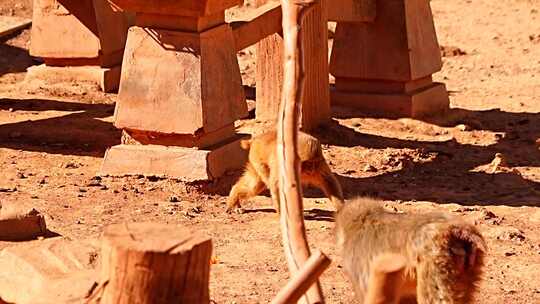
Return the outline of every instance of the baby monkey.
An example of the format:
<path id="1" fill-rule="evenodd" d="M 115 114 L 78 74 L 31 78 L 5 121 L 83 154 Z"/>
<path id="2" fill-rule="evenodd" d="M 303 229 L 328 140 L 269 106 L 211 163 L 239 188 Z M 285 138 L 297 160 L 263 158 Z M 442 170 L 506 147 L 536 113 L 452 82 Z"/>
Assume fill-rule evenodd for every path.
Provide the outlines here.
<path id="1" fill-rule="evenodd" d="M 255 137 L 250 140 L 241 141 L 242 148 L 249 150 L 248 161 L 244 173 L 231 190 L 227 202 L 227 212 L 230 213 L 236 208 L 240 208 L 240 199 L 244 200 L 257 195 L 268 187 L 276 210 L 279 214 L 279 203 L 278 180 L 279 174 L 276 145 L 277 137 L 276 130 L 267 132 Z M 322 190 L 327 197 L 332 201 L 336 209 L 340 207 L 343 201 L 343 196 L 341 186 L 327 164 L 323 155 L 321 145 L 318 139 L 303 132 L 299 132 L 297 144 L 297 151 L 301 164 L 301 174 L 300 179 L 302 184 L 315 186 Z"/>
<path id="2" fill-rule="evenodd" d="M 417 214 L 401 214 L 385 211 L 381 206 L 382 202 L 367 198 L 359 198 L 344 204 L 336 215 L 336 239 L 343 260 L 345 272 L 353 283 L 356 296 L 362 302 L 366 297 L 371 273 L 381 268 L 380 259 L 376 267 L 373 263 L 383 256 L 392 255 L 403 258 L 404 267 L 398 279 L 392 278 L 389 282 L 397 286 L 384 286 L 385 289 L 398 291 L 392 300 L 385 300 L 384 303 L 470 303 L 476 290 L 481 277 L 485 254 L 487 250 L 484 239 L 475 227 L 459 219 L 441 213 Z M 377 301 L 365 300 L 371 303 L 378 303 Z"/>

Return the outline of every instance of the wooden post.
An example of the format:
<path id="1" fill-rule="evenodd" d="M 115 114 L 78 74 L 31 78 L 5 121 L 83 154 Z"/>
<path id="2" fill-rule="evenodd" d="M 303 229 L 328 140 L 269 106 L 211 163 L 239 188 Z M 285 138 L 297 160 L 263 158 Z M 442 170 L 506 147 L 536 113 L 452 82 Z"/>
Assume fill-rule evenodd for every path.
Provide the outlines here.
<path id="1" fill-rule="evenodd" d="M 153 303 L 209 303 L 209 271 L 212 248 L 211 239 L 201 234 L 171 225 L 152 223 L 136 223 L 132 224 L 118 224 L 107 227 L 104 232 L 102 244 L 102 262 L 101 281 L 104 286 L 100 304 Z"/>
<path id="2" fill-rule="evenodd" d="M 281 215 L 280 219 L 285 255 L 287 259 L 290 272 L 295 275 L 310 256 L 310 252 L 306 237 L 303 216 L 302 192 L 299 177 L 300 164 L 297 152 L 297 142 L 304 84 L 304 59 L 302 32 L 300 30 L 302 21 L 309 8 L 313 8 L 315 2 L 308 2 L 298 3 L 291 0 L 282 0 L 284 44 L 284 65 L 283 94 L 279 109 L 279 113 L 277 125 L 277 155 L 279 167 L 279 196 L 275 198 L 280 205 Z M 306 303 L 324 303 L 320 286 L 316 281 L 302 299 Z"/>
<path id="3" fill-rule="evenodd" d="M 301 127 L 304 131 L 312 130 L 320 124 L 329 120 L 331 116 L 329 83 L 327 19 L 326 0 L 316 1 L 316 3 L 302 21 L 302 28 L 304 32 L 301 39 L 304 46 L 305 73 L 306 75 L 304 93 L 300 119 Z M 283 38 L 278 34 L 274 34 L 262 40 L 257 46 L 256 101 L 256 116 L 259 120 L 276 122 L 282 92 L 283 72 L 283 66 L 279 63 L 283 61 Z M 268 0 L 256 0 L 258 5 L 268 2 Z"/>
<path id="4" fill-rule="evenodd" d="M 285 304 L 297 302 L 301 297 L 328 267 L 332 261 L 320 251 L 316 250 L 306 262 L 302 268 L 287 284 L 278 294 L 271 304 Z"/>

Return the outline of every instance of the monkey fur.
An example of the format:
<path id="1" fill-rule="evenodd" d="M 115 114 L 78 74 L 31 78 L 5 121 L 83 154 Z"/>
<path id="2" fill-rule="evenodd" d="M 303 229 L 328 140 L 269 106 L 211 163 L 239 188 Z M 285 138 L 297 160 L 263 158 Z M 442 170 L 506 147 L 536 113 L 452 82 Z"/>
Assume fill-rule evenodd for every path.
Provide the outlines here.
<path id="1" fill-rule="evenodd" d="M 257 195 L 267 188 L 270 190 L 275 209 L 279 214 L 279 201 L 278 182 L 279 172 L 276 145 L 277 139 L 277 135 L 276 131 L 270 131 L 254 137 L 250 140 L 241 141 L 242 148 L 249 150 L 248 161 L 244 173 L 231 190 L 227 202 L 227 212 L 230 213 L 236 208 L 240 208 L 240 200 L 245 200 Z M 303 132 L 299 132 L 298 139 L 298 147 L 297 151 L 301 164 L 301 174 L 300 179 L 302 184 L 315 186 L 322 190 L 326 196 L 330 199 L 337 209 L 342 204 L 343 200 L 342 188 L 326 162 L 322 152 L 322 148 L 318 139 Z"/>
<path id="2" fill-rule="evenodd" d="M 418 303 L 422 304 L 439 303 L 470 303 L 478 286 L 481 277 L 485 254 L 487 250 L 483 237 L 474 226 L 454 217 L 442 213 L 414 214 L 393 213 L 384 210 L 380 201 L 368 198 L 359 198 L 346 202 L 336 215 L 336 238 L 338 248 L 341 252 L 345 272 L 353 283 L 356 295 L 362 302 L 368 289 L 369 275 L 373 270 L 373 262 L 378 256 L 388 254 L 397 254 L 405 257 L 405 266 L 404 277 L 397 289 L 401 290 L 395 303 Z"/>

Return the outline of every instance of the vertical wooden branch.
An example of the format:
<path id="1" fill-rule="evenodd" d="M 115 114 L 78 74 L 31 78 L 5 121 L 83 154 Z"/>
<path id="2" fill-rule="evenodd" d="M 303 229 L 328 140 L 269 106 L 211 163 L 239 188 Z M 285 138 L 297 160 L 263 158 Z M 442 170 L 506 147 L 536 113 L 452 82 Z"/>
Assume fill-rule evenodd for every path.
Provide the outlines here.
<path id="1" fill-rule="evenodd" d="M 304 84 L 304 66 L 300 27 L 303 15 L 314 1 L 286 0 L 281 0 L 283 15 L 284 58 L 284 74 L 282 99 L 278 116 L 277 133 L 277 151 L 279 167 L 279 197 L 274 199 L 279 199 L 281 214 L 281 223 L 284 249 L 290 271 L 294 276 L 309 257 L 310 253 L 306 237 L 303 216 L 302 192 L 299 177 L 299 160 L 297 154 L 297 141 L 299 126 L 299 119 L 301 108 L 301 102 Z M 306 303 L 324 303 L 318 280 L 308 291 L 302 299 Z"/>

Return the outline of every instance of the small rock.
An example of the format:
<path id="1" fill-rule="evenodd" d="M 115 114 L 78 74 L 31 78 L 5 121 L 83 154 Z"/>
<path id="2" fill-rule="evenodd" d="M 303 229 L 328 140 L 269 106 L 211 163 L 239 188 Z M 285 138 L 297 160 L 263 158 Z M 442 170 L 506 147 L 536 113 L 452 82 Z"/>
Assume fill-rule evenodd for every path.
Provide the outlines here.
<path id="1" fill-rule="evenodd" d="M 69 162 L 64 165 L 64 168 L 69 169 L 75 169 L 80 167 L 81 165 L 80 163 L 70 162 Z"/>
<path id="2" fill-rule="evenodd" d="M 150 176 L 146 177 L 147 180 L 151 182 L 156 182 L 160 180 L 160 178 L 156 176 Z"/>
<path id="3" fill-rule="evenodd" d="M 17 174 L 17 178 L 21 179 L 25 179 L 27 177 L 23 174 L 25 173 L 19 172 Z"/>
<path id="4" fill-rule="evenodd" d="M 505 227 L 503 228 L 497 232 L 497 234 L 496 238 L 499 240 L 507 241 L 522 242 L 526 239 L 524 232 L 516 228 L 512 227 Z"/>
<path id="5" fill-rule="evenodd" d="M 373 166 L 368 164 L 369 165 L 366 165 L 363 169 L 364 172 L 377 172 L 377 168 Z"/>
<path id="6" fill-rule="evenodd" d="M 500 225 L 502 222 L 503 218 L 501 218 L 494 214 L 493 212 L 486 209 L 483 209 L 480 216 L 481 220 L 485 221 L 493 225 Z"/>
<path id="7" fill-rule="evenodd" d="M 479 209 L 475 207 L 462 207 L 455 209 L 454 212 L 461 213 L 476 211 L 480 210 Z"/>
<path id="8" fill-rule="evenodd" d="M 199 206 L 198 206 L 191 208 L 191 210 L 190 211 L 194 213 L 198 214 L 202 213 L 202 208 Z"/>
<path id="9" fill-rule="evenodd" d="M 174 203 L 176 203 L 180 201 L 178 198 L 179 197 L 174 196 L 170 196 L 169 198 L 169 202 Z"/>
<path id="10" fill-rule="evenodd" d="M 40 185 L 46 184 L 46 179 L 44 178 L 42 178 L 39 182 Z"/>
<path id="11" fill-rule="evenodd" d="M 453 57 L 467 55 L 467 52 L 466 52 L 461 49 L 457 47 L 451 46 L 440 46 L 441 56 L 444 57 Z"/>
<path id="12" fill-rule="evenodd" d="M 78 191 L 82 193 L 86 193 L 87 191 L 87 190 L 83 188 L 79 188 Z"/>
<path id="13" fill-rule="evenodd" d="M 101 178 L 97 179 L 95 178 L 97 177 L 93 177 L 86 185 L 86 186 L 91 187 L 98 187 L 102 186 L 101 183 Z"/>
<path id="14" fill-rule="evenodd" d="M 464 132 L 467 131 L 471 131 L 472 129 L 469 125 L 463 124 L 459 124 L 456 126 L 456 130 L 457 129 Z"/>
<path id="15" fill-rule="evenodd" d="M 0 192 L 16 192 L 17 190 L 17 188 L 15 187 L 11 188 L 5 187 L 0 187 Z"/>
<path id="16" fill-rule="evenodd" d="M 191 214 L 187 211 L 183 211 L 182 214 L 183 216 L 189 219 L 191 219 L 195 217 L 195 216 Z"/>

